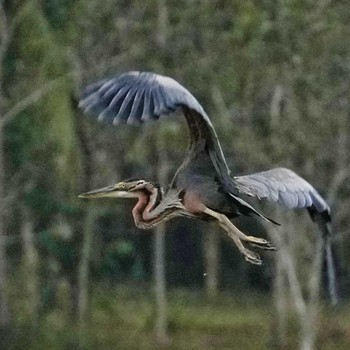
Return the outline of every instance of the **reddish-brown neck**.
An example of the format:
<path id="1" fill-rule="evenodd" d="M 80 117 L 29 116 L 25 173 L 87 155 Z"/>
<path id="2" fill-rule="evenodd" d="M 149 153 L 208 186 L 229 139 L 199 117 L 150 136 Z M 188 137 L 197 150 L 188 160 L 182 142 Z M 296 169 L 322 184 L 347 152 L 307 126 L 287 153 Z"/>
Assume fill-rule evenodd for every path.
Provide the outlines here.
<path id="1" fill-rule="evenodd" d="M 157 206 L 158 202 L 161 198 L 161 192 L 160 194 L 161 189 L 155 186 L 148 184 L 148 186 L 141 190 L 137 192 L 138 198 L 139 199 L 136 205 L 133 209 L 132 212 L 136 226 L 140 228 L 147 228 L 152 226 L 152 222 L 154 218 L 150 216 L 151 211 Z"/>
<path id="2" fill-rule="evenodd" d="M 143 221 L 142 214 L 147 206 L 147 205 L 149 202 L 149 196 L 146 192 L 142 191 L 140 191 L 136 194 L 138 194 L 138 199 L 139 199 L 137 203 L 133 209 L 132 212 L 136 226 L 139 227 L 139 223 L 140 223 Z"/>

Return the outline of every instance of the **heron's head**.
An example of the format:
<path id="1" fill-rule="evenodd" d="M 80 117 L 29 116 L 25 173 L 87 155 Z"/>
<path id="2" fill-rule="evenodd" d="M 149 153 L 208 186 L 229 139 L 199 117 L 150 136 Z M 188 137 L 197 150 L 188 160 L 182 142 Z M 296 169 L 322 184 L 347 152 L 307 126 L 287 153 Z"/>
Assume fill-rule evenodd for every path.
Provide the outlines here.
<path id="1" fill-rule="evenodd" d="M 125 180 L 110 186 L 109 186 L 95 190 L 90 191 L 79 195 L 79 198 L 88 198 L 86 199 L 95 198 L 135 198 L 139 197 L 140 192 L 147 190 L 147 186 L 153 185 L 143 180 Z"/>

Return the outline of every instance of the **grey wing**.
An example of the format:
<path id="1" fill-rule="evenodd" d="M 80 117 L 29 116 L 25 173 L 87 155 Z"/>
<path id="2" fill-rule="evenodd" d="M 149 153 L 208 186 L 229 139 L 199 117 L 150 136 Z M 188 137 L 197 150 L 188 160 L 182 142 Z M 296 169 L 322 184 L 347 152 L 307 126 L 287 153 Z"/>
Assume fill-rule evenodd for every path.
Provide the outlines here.
<path id="1" fill-rule="evenodd" d="M 225 182 L 230 183 L 229 175 L 230 173 L 214 128 L 209 118 L 196 98 L 185 88 L 173 79 L 168 77 L 148 72 L 129 72 L 118 76 L 96 82 L 90 85 L 82 92 L 79 105 L 85 112 L 91 112 L 100 120 L 114 125 L 121 124 L 138 124 L 151 120 L 156 120 L 171 113 L 180 108 L 183 110 L 190 132 L 190 151 L 195 153 L 204 148 L 203 143 L 205 143 L 215 168 L 223 177 Z"/>
<path id="2" fill-rule="evenodd" d="M 167 115 L 173 112 L 181 106 L 185 106 L 197 112 L 204 118 L 208 118 L 205 113 L 202 107 L 190 92 L 177 82 L 171 78 L 148 72 L 135 72 L 122 73 L 122 75 L 102 80 L 87 86 L 81 94 L 79 106 L 87 112 L 92 112 L 99 117 L 97 118 L 113 125 L 121 123 L 136 124 L 152 119 L 157 119 L 161 116 Z"/>
<path id="3" fill-rule="evenodd" d="M 304 179 L 289 169 L 283 168 L 276 168 L 270 170 L 249 175 L 234 177 L 234 181 L 239 192 L 262 199 L 266 199 L 273 202 L 277 202 L 282 204 L 288 208 L 308 208 L 312 217 L 314 211 L 328 216 L 330 220 L 329 211 L 329 206 L 313 186 Z"/>
<path id="4" fill-rule="evenodd" d="M 338 303 L 338 297 L 335 268 L 331 244 L 331 230 L 330 223 L 331 219 L 329 206 L 312 185 L 292 171 L 284 168 L 277 168 L 268 171 L 242 176 L 235 177 L 234 181 L 239 192 L 262 199 L 265 198 L 273 202 L 278 202 L 284 205 L 288 208 L 307 208 L 313 221 L 317 223 L 323 234 L 328 282 L 328 289 L 333 306 Z"/>

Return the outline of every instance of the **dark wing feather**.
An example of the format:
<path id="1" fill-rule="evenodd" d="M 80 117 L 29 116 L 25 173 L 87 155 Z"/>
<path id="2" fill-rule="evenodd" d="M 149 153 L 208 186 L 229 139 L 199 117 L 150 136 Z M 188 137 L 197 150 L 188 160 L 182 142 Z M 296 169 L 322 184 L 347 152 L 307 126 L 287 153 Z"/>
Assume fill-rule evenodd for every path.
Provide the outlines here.
<path id="1" fill-rule="evenodd" d="M 99 118 L 112 123 L 115 118 L 123 117 L 120 122 L 125 123 L 142 122 L 143 120 L 156 119 L 160 116 L 169 114 L 181 106 L 185 106 L 199 113 L 208 122 L 210 122 L 203 109 L 196 99 L 181 85 L 171 78 L 147 72 L 129 72 L 116 77 L 102 80 L 86 87 L 82 93 L 79 106 L 86 111 L 91 111 L 96 114 L 102 111 L 107 118 Z M 146 107 L 142 114 L 138 108 L 128 108 L 120 113 L 121 106 L 124 105 L 125 101 L 133 107 L 133 103 L 137 103 L 142 102 Z M 145 96 L 143 101 L 134 99 L 136 91 Z"/>
<path id="2" fill-rule="evenodd" d="M 136 124 L 151 120 L 156 120 L 173 112 L 182 107 L 190 132 L 190 153 L 196 153 L 206 147 L 213 163 L 228 191 L 235 192 L 236 190 L 229 176 L 230 172 L 227 166 L 222 150 L 212 123 L 200 104 L 190 92 L 177 82 L 171 78 L 148 72 L 130 72 L 91 84 L 82 92 L 79 106 L 87 112 L 91 112 L 97 116 L 99 120 L 116 125 L 121 123 Z"/>

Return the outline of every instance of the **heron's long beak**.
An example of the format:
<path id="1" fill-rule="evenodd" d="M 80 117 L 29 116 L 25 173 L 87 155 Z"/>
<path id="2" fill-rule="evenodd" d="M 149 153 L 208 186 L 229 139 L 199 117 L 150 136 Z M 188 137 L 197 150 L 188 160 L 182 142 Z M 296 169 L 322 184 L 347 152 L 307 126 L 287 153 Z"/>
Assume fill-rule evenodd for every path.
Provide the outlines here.
<path id="1" fill-rule="evenodd" d="M 111 185 L 113 186 L 109 186 L 99 189 L 90 191 L 79 195 L 79 198 L 89 198 L 87 199 L 94 198 L 132 198 L 137 197 L 136 193 L 126 191 L 126 190 L 122 189 L 116 185 Z"/>

